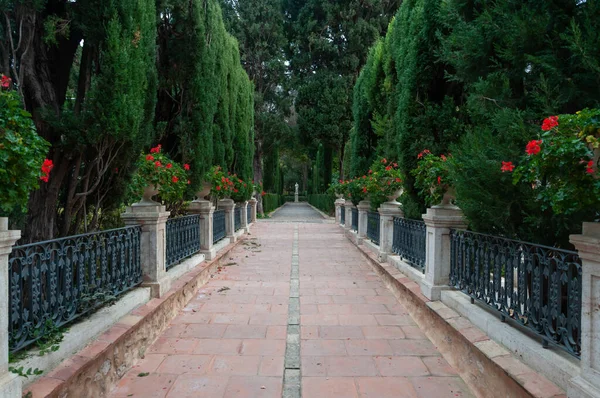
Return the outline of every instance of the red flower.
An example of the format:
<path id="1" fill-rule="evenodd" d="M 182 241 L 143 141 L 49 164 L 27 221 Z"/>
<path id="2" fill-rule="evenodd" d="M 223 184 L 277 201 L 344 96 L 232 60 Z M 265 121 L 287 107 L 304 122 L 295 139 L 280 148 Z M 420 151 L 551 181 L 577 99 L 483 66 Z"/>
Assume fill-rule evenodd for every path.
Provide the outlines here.
<path id="1" fill-rule="evenodd" d="M 432 153 L 427 149 L 425 149 L 420 153 L 418 155 L 418 159 L 421 159 L 424 155 Z"/>
<path id="2" fill-rule="evenodd" d="M 179 179 L 177 176 L 173 176 L 172 178 L 172 182 L 175 183 L 176 183 L 180 180 Z"/>
<path id="3" fill-rule="evenodd" d="M 238 189 L 234 189 L 234 192 L 237 193 L 239 192 Z"/>
<path id="4" fill-rule="evenodd" d="M 264 192 L 263 190 L 261 193 L 261 196 L 265 196 L 266 194 L 265 190 Z"/>
<path id="5" fill-rule="evenodd" d="M 594 164 L 593 160 L 590 160 L 587 164 L 586 172 L 589 174 L 594 174 Z"/>
<path id="6" fill-rule="evenodd" d="M 191 181 L 189 180 L 187 180 L 187 184 L 190 185 L 191 183 Z"/>
<path id="7" fill-rule="evenodd" d="M 502 161 L 501 171 L 504 172 L 511 172 L 514 170 L 515 166 L 511 161 L 508 162 Z"/>
<path id="8" fill-rule="evenodd" d="M 149 154 L 149 155 L 146 156 L 146 160 L 149 161 L 153 161 L 154 159 L 154 157 L 153 156 Z"/>
<path id="9" fill-rule="evenodd" d="M 158 144 L 160 145 L 158 145 L 150 150 L 151 153 L 160 153 L 161 151 L 162 145 Z"/>
<path id="10" fill-rule="evenodd" d="M 43 175 L 39 179 L 45 182 L 48 182 L 49 178 L 49 174 L 53 168 L 54 166 L 52 160 L 46 159 L 45 159 L 42 165 L 41 170 Z"/>
<path id="11" fill-rule="evenodd" d="M 363 189 L 363 193 L 367 193 L 367 189 L 365 186 Z"/>
<path id="12" fill-rule="evenodd" d="M 441 181 L 442 181 L 440 176 L 438 176 L 437 179 L 438 185 L 441 185 Z"/>
<path id="13" fill-rule="evenodd" d="M 395 163 L 393 164 L 394 168 L 397 168 L 399 166 L 397 165 L 399 164 Z"/>
<path id="14" fill-rule="evenodd" d="M 392 168 L 391 164 L 390 166 L 388 166 L 384 169 L 387 171 L 391 170 Z"/>
<path id="15" fill-rule="evenodd" d="M 41 180 L 47 183 L 49 181 L 49 177 L 47 176 L 41 176 L 40 179 Z"/>
<path id="16" fill-rule="evenodd" d="M 383 158 L 382 161 L 383 164 L 387 164 L 387 159 Z"/>
<path id="17" fill-rule="evenodd" d="M 219 191 L 221 190 L 221 186 L 220 185 L 216 187 L 216 190 Z"/>
<path id="18" fill-rule="evenodd" d="M 399 183 L 403 182 L 402 181 L 400 178 L 396 178 L 396 182 Z"/>
<path id="19" fill-rule="evenodd" d="M 8 77 L 4 75 L 2 75 L 1 80 L 1 84 L 2 88 L 9 88 L 11 83 L 11 79 Z"/>
<path id="20" fill-rule="evenodd" d="M 532 140 L 527 144 L 526 149 L 526 153 L 531 156 L 531 155 L 535 155 L 539 153 L 541 149 L 542 140 Z"/>
<path id="21" fill-rule="evenodd" d="M 444 161 L 447 161 L 447 157 L 443 154 L 441 156 L 440 154 L 440 158 Z"/>
<path id="22" fill-rule="evenodd" d="M 190 165 L 188 164 L 184 164 L 184 169 L 187 171 L 191 170 L 190 169 Z"/>
<path id="23" fill-rule="evenodd" d="M 168 163 L 166 167 L 167 169 L 171 169 L 172 168 L 172 164 L 170 163 Z"/>
<path id="24" fill-rule="evenodd" d="M 368 173 L 371 174 L 374 172 L 371 170 L 369 170 Z"/>
<path id="25" fill-rule="evenodd" d="M 544 120 L 542 126 L 542 130 L 547 131 L 548 131 L 557 126 L 558 126 L 558 116 L 551 116 L 545 119 Z"/>
<path id="26" fill-rule="evenodd" d="M 155 163 L 155 167 L 157 168 L 162 166 L 162 165 L 160 161 L 156 161 Z"/>

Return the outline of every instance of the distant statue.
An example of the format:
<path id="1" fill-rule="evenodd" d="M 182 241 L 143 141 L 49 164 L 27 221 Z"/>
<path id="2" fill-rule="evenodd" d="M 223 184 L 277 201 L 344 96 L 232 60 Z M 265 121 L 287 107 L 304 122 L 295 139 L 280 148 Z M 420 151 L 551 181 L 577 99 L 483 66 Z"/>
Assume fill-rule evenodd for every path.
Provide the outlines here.
<path id="1" fill-rule="evenodd" d="M 297 203 L 299 202 L 298 198 L 298 194 L 299 184 L 297 183 L 295 183 L 295 202 Z"/>

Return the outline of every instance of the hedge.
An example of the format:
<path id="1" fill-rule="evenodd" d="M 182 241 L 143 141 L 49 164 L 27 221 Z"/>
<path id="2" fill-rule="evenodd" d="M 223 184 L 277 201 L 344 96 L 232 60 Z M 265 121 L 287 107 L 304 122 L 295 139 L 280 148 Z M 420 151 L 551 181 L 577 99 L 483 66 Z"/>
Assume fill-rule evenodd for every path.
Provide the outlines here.
<path id="1" fill-rule="evenodd" d="M 262 197 L 263 203 L 263 209 L 264 213 L 269 213 L 273 211 L 282 205 L 283 205 L 284 201 L 283 197 L 282 195 L 267 193 Z"/>
<path id="2" fill-rule="evenodd" d="M 335 209 L 335 199 L 332 195 L 324 194 L 310 194 L 308 198 L 309 203 L 315 207 L 328 214 L 333 214 Z"/>

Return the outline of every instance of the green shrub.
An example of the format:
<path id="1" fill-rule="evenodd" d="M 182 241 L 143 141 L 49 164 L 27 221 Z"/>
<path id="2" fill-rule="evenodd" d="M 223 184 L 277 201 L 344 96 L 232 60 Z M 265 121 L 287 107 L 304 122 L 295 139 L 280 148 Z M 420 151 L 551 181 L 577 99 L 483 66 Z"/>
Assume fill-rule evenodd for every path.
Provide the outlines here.
<path id="1" fill-rule="evenodd" d="M 263 209 L 264 213 L 269 213 L 273 211 L 279 207 L 284 204 L 284 199 L 282 195 L 274 194 L 270 193 L 266 193 L 262 196 L 263 204 Z"/>
<path id="2" fill-rule="evenodd" d="M 328 214 L 333 214 L 335 209 L 335 196 L 330 194 L 313 194 L 308 196 L 308 201 L 311 205 Z"/>

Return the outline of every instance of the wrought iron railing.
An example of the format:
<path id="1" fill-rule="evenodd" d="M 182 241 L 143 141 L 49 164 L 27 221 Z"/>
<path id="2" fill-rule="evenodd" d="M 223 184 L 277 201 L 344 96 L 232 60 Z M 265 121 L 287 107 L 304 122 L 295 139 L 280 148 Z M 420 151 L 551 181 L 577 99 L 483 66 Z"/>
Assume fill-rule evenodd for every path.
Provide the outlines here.
<path id="1" fill-rule="evenodd" d="M 498 311 L 503 321 L 507 319 L 513 320 L 516 324 L 524 326 L 541 336 L 544 347 L 550 344 L 560 347 L 576 357 L 580 356 L 581 332 L 581 280 L 582 270 L 581 261 L 577 253 L 560 249 L 466 231 L 451 230 L 451 284 L 469 295 L 472 301 L 477 300 Z"/>
<path id="2" fill-rule="evenodd" d="M 241 227 L 242 211 L 243 211 L 242 207 L 237 206 L 237 207 L 234 208 L 234 230 L 237 231 L 242 228 Z"/>
<path id="3" fill-rule="evenodd" d="M 377 245 L 379 245 L 380 237 L 380 213 L 376 212 L 369 211 L 367 217 L 367 236 L 371 241 Z"/>
<path id="4" fill-rule="evenodd" d="M 341 225 L 345 225 L 346 215 L 346 210 L 345 206 L 340 206 L 340 223 Z"/>
<path id="5" fill-rule="evenodd" d="M 141 226 L 129 227 L 69 237 L 14 247 L 9 259 L 9 278 L 10 282 L 9 303 L 9 347 L 11 352 L 16 352 L 29 346 L 50 332 L 115 299 L 119 295 L 130 290 L 142 282 L 142 272 L 140 254 L 140 244 Z"/>
<path id="6" fill-rule="evenodd" d="M 352 221 L 351 219 L 352 225 L 352 230 L 354 231 L 358 231 L 358 209 L 355 207 L 353 207 L 352 210 Z"/>
<path id="7" fill-rule="evenodd" d="M 247 215 L 247 224 L 251 224 L 252 222 L 252 207 L 249 202 L 246 207 Z"/>
<path id="8" fill-rule="evenodd" d="M 397 254 L 407 263 L 413 267 L 423 272 L 425 271 L 426 250 L 426 227 L 424 221 L 406 219 L 398 217 L 394 217 L 393 238 L 392 251 Z"/>
<path id="9" fill-rule="evenodd" d="M 225 238 L 226 237 L 225 210 L 216 210 L 213 214 L 213 244 Z"/>
<path id="10" fill-rule="evenodd" d="M 190 215 L 168 219 L 166 225 L 166 269 L 168 270 L 185 259 L 192 256 L 200 251 L 200 215 Z"/>

